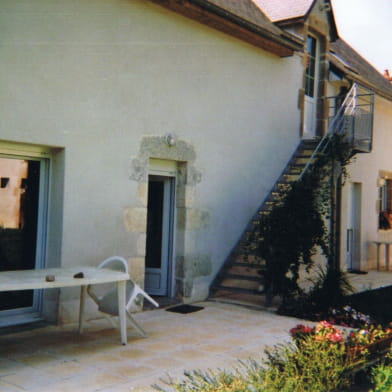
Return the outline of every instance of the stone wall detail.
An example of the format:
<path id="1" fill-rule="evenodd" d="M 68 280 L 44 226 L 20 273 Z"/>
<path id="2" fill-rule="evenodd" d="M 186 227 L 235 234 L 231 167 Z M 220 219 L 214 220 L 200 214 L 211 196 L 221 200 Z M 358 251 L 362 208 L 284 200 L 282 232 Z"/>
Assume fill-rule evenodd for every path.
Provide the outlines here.
<path id="1" fill-rule="evenodd" d="M 131 272 L 136 271 L 138 283 L 142 283 L 144 279 L 145 251 L 146 237 L 148 188 L 149 162 L 151 158 L 174 161 L 177 165 L 176 186 L 176 204 L 175 241 L 173 273 L 175 285 L 174 290 L 175 296 L 185 301 L 191 301 L 193 297 L 198 298 L 205 295 L 206 290 L 202 293 L 195 292 L 195 283 L 197 279 L 209 277 L 212 272 L 212 263 L 209 255 L 201 255 L 196 252 L 196 236 L 203 230 L 208 230 L 210 223 L 210 214 L 208 210 L 195 207 L 196 188 L 202 181 L 202 173 L 195 164 L 196 154 L 194 147 L 189 143 L 169 134 L 170 140 L 167 135 L 161 136 L 146 136 L 142 138 L 138 155 L 131 158 L 129 168 L 129 179 L 137 183 L 136 205 L 127 206 L 123 211 L 124 227 L 127 232 L 133 234 L 136 245 L 135 254 L 129 259 Z"/>

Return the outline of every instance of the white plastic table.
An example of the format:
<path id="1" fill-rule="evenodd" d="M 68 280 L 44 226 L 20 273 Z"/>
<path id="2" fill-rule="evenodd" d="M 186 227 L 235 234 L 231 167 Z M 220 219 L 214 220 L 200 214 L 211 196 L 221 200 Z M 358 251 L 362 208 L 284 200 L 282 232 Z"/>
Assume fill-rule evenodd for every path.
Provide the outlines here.
<path id="1" fill-rule="evenodd" d="M 79 317 L 79 333 L 83 333 L 84 311 L 87 286 L 91 284 L 112 283 L 117 283 L 119 316 L 120 326 L 121 342 L 124 346 L 127 342 L 126 324 L 125 291 L 125 285 L 129 277 L 128 273 L 103 268 L 99 269 L 95 267 L 85 266 L 74 266 L 76 267 L 53 268 L 31 270 L 5 271 L 0 272 L 0 291 L 10 291 L 53 288 L 81 286 Z M 47 281 L 46 277 L 50 275 L 54 276 L 55 281 Z M 74 275 L 81 272 L 83 273 L 83 278 L 75 278 Z"/>

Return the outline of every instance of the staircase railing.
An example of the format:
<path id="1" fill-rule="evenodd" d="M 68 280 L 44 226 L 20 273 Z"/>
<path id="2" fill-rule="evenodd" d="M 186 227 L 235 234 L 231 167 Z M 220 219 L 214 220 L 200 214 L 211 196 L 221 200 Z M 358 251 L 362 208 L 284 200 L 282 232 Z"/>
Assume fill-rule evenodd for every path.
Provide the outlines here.
<path id="1" fill-rule="evenodd" d="M 325 152 L 331 140 L 332 136 L 336 134 L 341 135 L 345 135 L 352 147 L 353 151 L 358 152 L 370 152 L 372 141 L 372 132 L 374 97 L 374 93 L 358 93 L 358 84 L 354 83 L 341 104 L 339 105 L 340 96 L 323 98 L 331 103 L 328 105 L 328 114 L 333 113 L 329 117 L 328 127 L 326 132 L 313 152 L 302 171 L 298 177 L 297 181 L 301 180 L 303 176 L 309 169 L 319 154 Z"/>

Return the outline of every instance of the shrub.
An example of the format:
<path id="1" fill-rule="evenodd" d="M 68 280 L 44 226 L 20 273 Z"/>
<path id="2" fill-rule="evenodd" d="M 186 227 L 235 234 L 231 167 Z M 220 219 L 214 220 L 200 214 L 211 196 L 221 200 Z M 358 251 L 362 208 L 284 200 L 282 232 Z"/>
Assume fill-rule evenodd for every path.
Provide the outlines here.
<path id="1" fill-rule="evenodd" d="M 320 392 L 327 392 L 339 390 L 347 390 L 351 382 L 350 372 L 354 367 L 363 362 L 363 357 L 346 355 L 345 345 L 341 343 L 342 337 L 327 324 L 321 325 L 316 334 L 305 333 L 293 344 L 282 345 L 266 351 L 266 358 L 260 362 L 254 361 L 242 363 L 242 367 L 237 369 L 233 372 L 218 371 L 205 373 L 198 371 L 187 373 L 185 381 L 178 383 L 168 383 L 174 392 Z M 315 339 L 316 335 L 322 337 L 321 339 Z M 159 391 L 165 390 L 156 386 Z"/>
<path id="2" fill-rule="evenodd" d="M 290 297 L 283 300 L 278 310 L 278 314 L 282 314 L 316 321 L 321 320 L 329 320 L 335 324 L 354 327 L 362 325 L 365 316 L 356 311 L 350 307 L 346 306 L 347 296 L 353 292 L 353 288 L 350 283 L 347 274 L 341 270 L 328 267 L 324 270 L 321 266 L 316 273 L 315 278 L 309 279 L 313 286 L 307 291 L 299 289 Z M 366 322 L 370 322 L 370 318 L 366 317 Z"/>
<path id="3" fill-rule="evenodd" d="M 185 381 L 177 383 L 170 381 L 164 383 L 169 385 L 173 391 L 178 392 L 203 391 L 204 392 L 249 392 L 253 389 L 249 389 L 250 383 L 246 380 L 246 376 L 241 374 L 240 372 L 236 372 L 232 373 L 227 371 L 209 372 L 194 371 L 190 372 L 185 372 Z M 160 391 L 166 391 L 166 390 L 155 384 L 154 388 Z"/>
<path id="4" fill-rule="evenodd" d="M 265 350 L 266 358 L 259 361 L 252 360 L 244 363 L 232 372 L 225 371 L 209 372 L 194 371 L 185 373 L 186 379 L 180 383 L 167 382 L 171 391 L 180 392 L 318 392 L 347 391 L 354 382 L 354 374 L 362 369 L 368 359 L 374 359 L 364 345 L 380 342 L 383 338 L 392 336 L 392 329 L 378 326 L 369 326 L 367 330 L 361 329 L 349 332 L 339 329 L 326 321 L 322 321 L 312 327 L 300 324 L 294 327 L 290 331 L 294 343 L 277 346 Z M 376 389 L 372 392 L 392 392 L 392 358 L 390 354 L 372 373 Z M 162 392 L 166 390 L 158 386 L 154 387 Z"/>
<path id="5" fill-rule="evenodd" d="M 370 391 L 372 392 L 388 392 L 392 391 L 392 352 L 386 357 L 384 362 L 375 367 L 371 371 L 371 378 L 375 388 Z"/>
<path id="6" fill-rule="evenodd" d="M 315 340 L 314 337 L 309 335 L 302 338 L 301 343 L 294 348 L 284 347 L 282 351 L 268 353 L 267 366 L 263 378 L 263 388 L 259 391 L 272 392 L 280 391 L 285 392 L 324 392 L 340 390 L 347 390 L 351 383 L 350 371 L 356 366 L 362 363 L 363 359 L 347 356 L 344 345 L 333 343 L 329 340 Z"/>

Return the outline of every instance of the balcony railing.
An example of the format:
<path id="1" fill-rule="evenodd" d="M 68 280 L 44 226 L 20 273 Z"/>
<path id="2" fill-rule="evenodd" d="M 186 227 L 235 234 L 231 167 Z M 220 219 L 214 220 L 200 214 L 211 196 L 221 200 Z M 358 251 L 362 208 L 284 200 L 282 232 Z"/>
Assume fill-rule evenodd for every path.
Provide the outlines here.
<path id="1" fill-rule="evenodd" d="M 372 147 L 373 121 L 374 95 L 354 84 L 349 92 L 343 102 L 340 96 L 328 97 L 324 98 L 327 107 L 328 119 L 328 132 L 336 133 L 345 135 L 347 140 L 352 147 L 354 153 L 367 153 L 371 151 Z"/>
<path id="2" fill-rule="evenodd" d="M 344 135 L 351 146 L 353 154 L 358 153 L 367 153 L 371 151 L 372 147 L 373 123 L 374 99 L 374 94 L 364 90 L 354 83 L 345 97 L 339 96 L 327 97 L 323 98 L 327 112 L 328 123 L 328 127 L 327 131 L 320 141 L 298 178 L 299 181 L 312 164 L 319 153 L 323 153 L 327 148 L 331 138 L 335 134 Z"/>

